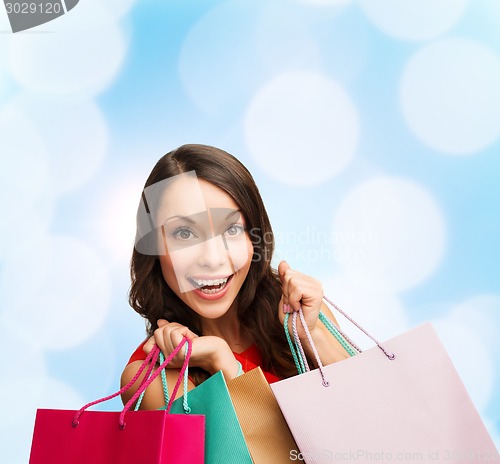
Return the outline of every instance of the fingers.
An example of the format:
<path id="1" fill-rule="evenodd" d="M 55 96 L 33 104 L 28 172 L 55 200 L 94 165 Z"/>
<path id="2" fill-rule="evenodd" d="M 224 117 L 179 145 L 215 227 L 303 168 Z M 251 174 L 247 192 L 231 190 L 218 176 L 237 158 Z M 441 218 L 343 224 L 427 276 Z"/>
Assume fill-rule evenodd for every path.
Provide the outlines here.
<path id="1" fill-rule="evenodd" d="M 283 284 L 285 280 L 285 272 L 290 269 L 291 269 L 287 262 L 283 260 L 283 261 L 280 262 L 278 266 L 278 272 L 280 279 L 282 283 Z"/>
<path id="2" fill-rule="evenodd" d="M 282 285 L 282 297 L 280 304 L 284 313 L 298 311 L 301 306 L 305 310 L 310 307 L 316 307 L 319 303 L 322 297 L 322 287 L 320 282 L 309 276 L 300 273 L 292 269 L 286 261 L 281 261 L 278 267 L 278 272 Z"/>
<path id="3" fill-rule="evenodd" d="M 300 307 L 300 301 L 302 297 L 302 293 L 298 285 L 297 278 L 300 274 L 293 270 L 286 261 L 281 261 L 278 267 L 278 272 L 282 285 L 282 294 L 283 311 L 286 312 L 298 311 Z"/>
<path id="4" fill-rule="evenodd" d="M 190 331 L 187 327 L 179 325 L 179 326 L 172 329 L 169 334 L 171 345 L 173 349 L 179 345 L 184 337 L 189 338 L 187 339 L 193 340 L 198 336 Z"/>
<path id="5" fill-rule="evenodd" d="M 178 323 L 173 323 L 163 319 L 157 321 L 158 328 L 154 332 L 153 336 L 146 344 L 149 352 L 155 344 L 161 349 L 165 357 L 168 357 L 182 341 L 184 337 L 194 340 L 198 336 L 186 327 Z M 178 355 L 176 355 L 173 361 L 173 365 L 175 364 L 182 363 L 184 350 L 181 350 Z"/>
<path id="6" fill-rule="evenodd" d="M 155 345 L 155 337 L 153 336 L 151 337 L 150 337 L 144 345 L 143 347 L 143 351 L 147 354 L 149 354 Z"/>

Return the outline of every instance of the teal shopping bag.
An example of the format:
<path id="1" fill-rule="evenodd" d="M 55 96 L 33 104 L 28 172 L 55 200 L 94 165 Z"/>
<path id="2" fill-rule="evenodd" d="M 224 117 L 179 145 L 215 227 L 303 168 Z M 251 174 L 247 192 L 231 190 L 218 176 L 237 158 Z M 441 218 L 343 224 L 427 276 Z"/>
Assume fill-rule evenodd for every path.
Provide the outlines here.
<path id="1" fill-rule="evenodd" d="M 191 414 L 204 414 L 206 423 L 205 428 L 205 464 L 252 464 L 252 459 L 246 444 L 222 371 L 219 371 L 206 380 L 194 389 L 186 393 L 188 406 Z M 171 414 L 179 414 L 186 413 L 187 406 L 185 398 L 181 397 L 173 402 L 170 410 Z M 162 380 L 166 381 L 164 375 Z"/>

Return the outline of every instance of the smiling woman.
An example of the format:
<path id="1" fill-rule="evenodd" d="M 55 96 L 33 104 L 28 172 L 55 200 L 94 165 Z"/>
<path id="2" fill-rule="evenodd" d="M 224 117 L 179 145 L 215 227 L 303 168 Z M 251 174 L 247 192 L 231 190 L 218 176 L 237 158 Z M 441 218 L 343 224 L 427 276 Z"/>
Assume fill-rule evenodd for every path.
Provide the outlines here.
<path id="1" fill-rule="evenodd" d="M 242 363 L 244 372 L 259 365 L 270 382 L 293 375 L 296 370 L 283 330 L 284 312 L 302 306 L 311 333 L 326 362 L 334 362 L 348 356 L 324 327 L 317 322 L 320 309 L 333 317 L 322 301 L 323 291 L 319 282 L 290 268 L 286 262 L 281 262 L 276 271 L 270 265 L 274 247 L 272 229 L 257 187 L 248 171 L 236 158 L 222 150 L 204 145 L 184 145 L 162 157 L 153 169 L 145 185 L 138 211 L 136 242 L 131 261 L 131 287 L 129 300 L 132 307 L 147 320 L 148 338 L 132 356 L 122 376 L 122 384 L 127 383 L 136 373 L 147 353 L 156 343 L 167 358 L 185 335 L 193 340 L 190 364 L 190 389 L 221 369 L 227 381 L 238 374 L 238 362 Z M 161 381 L 157 378 L 148 390 L 141 404 L 144 409 L 157 408 L 165 405 Z M 176 377 L 183 360 L 179 355 L 167 372 L 167 377 Z M 131 388 L 122 399 L 128 400 L 134 392 Z"/>

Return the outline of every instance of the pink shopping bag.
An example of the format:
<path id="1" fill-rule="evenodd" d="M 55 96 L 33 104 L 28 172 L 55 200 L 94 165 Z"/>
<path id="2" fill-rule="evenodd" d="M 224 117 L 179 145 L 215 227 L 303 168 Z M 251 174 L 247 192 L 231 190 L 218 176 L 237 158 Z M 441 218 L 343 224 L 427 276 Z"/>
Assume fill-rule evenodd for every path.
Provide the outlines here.
<path id="1" fill-rule="evenodd" d="M 188 342 L 188 351 L 176 385 L 173 394 L 175 396 L 188 363 L 191 351 L 191 342 L 185 339 L 181 343 L 159 368 L 152 372 L 159 354 L 159 348 L 155 348 L 149 355 L 132 381 L 118 392 L 105 398 L 87 404 L 78 411 L 68 410 L 38 409 L 36 417 L 29 464 L 139 464 L 204 464 L 204 445 L 205 417 L 201 415 L 171 414 L 169 410 L 143 411 L 128 411 L 141 394 L 171 360 L 184 344 Z M 148 365 L 148 374 L 140 387 L 121 412 L 86 411 L 88 407 L 119 395 L 132 386 Z"/>
<path id="2" fill-rule="evenodd" d="M 430 323 L 426 323 L 386 342 L 382 345 L 372 338 L 379 345 L 342 361 L 326 366 L 321 366 L 321 360 L 315 355 L 320 368 L 271 384 L 272 389 L 299 448 L 290 459 L 302 457 L 307 464 L 352 462 L 363 463 L 467 463 L 500 462 L 500 456 L 451 361 Z M 300 341 L 295 329 L 294 338 L 301 356 Z M 296 325 L 297 312 L 291 315 Z M 301 310 L 299 314 L 307 331 Z"/>

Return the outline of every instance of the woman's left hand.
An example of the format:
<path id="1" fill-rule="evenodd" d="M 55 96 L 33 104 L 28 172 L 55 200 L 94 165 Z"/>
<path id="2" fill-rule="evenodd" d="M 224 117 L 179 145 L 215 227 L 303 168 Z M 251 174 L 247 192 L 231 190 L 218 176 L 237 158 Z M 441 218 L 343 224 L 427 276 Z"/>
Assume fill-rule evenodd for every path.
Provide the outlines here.
<path id="1" fill-rule="evenodd" d="M 303 311 L 308 328 L 311 333 L 315 330 L 322 303 L 323 293 L 323 288 L 321 282 L 309 276 L 303 274 L 290 268 L 286 261 L 281 261 L 278 267 L 279 276 L 282 283 L 283 293 L 279 305 L 279 318 L 281 323 L 284 324 L 285 311 L 284 310 L 284 305 L 290 305 L 290 312 L 294 311 L 298 311 L 301 306 Z M 297 327 L 300 338 L 305 338 L 305 333 L 300 322 L 298 322 Z M 289 323 L 291 328 L 291 319 Z"/>

